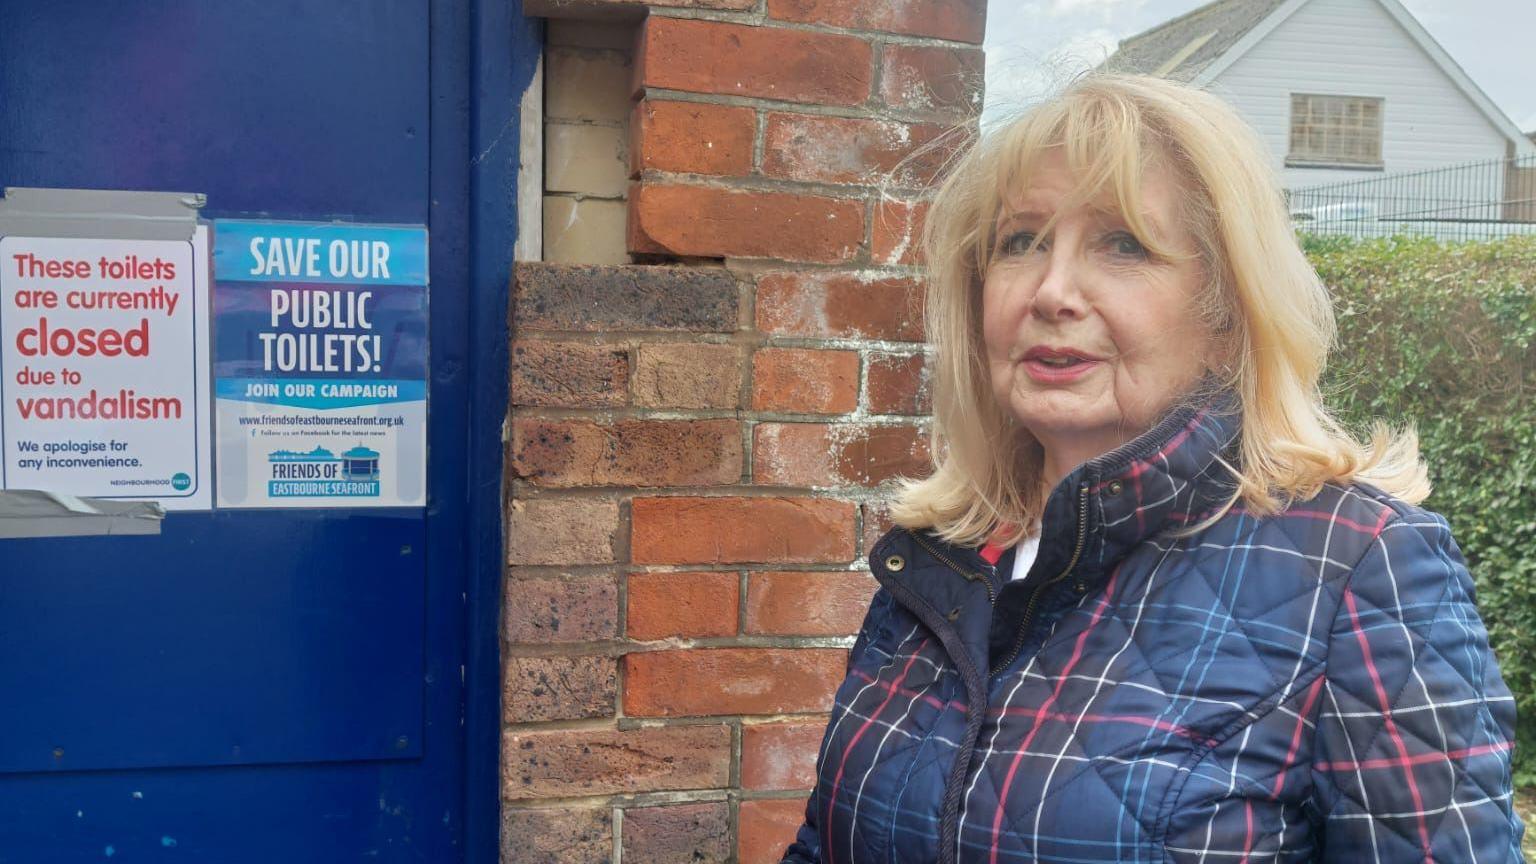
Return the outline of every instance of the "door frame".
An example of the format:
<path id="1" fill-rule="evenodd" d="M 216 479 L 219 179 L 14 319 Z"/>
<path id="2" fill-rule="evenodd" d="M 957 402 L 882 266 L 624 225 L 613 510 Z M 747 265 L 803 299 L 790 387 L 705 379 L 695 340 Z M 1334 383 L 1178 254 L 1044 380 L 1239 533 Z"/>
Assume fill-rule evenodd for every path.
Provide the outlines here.
<path id="1" fill-rule="evenodd" d="M 517 197 L 520 156 L 519 101 L 538 69 L 543 43 L 543 21 L 523 16 L 521 0 L 433 0 L 431 15 L 431 59 L 430 226 L 433 239 L 456 238 L 454 248 L 434 248 L 431 264 L 433 284 L 468 286 L 465 295 L 433 294 L 436 356 L 433 377 L 465 400 L 467 413 L 447 418 L 432 430 L 438 452 L 452 452 L 450 441 L 464 442 L 464 457 L 442 475 L 429 512 L 428 539 L 435 574 L 461 573 L 462 580 L 438 579 L 434 593 L 465 617 L 462 672 L 464 860 L 470 864 L 492 864 L 499 859 L 501 696 L 499 615 L 505 564 L 504 543 L 502 430 L 508 407 L 510 281 L 519 214 L 541 219 L 538 213 L 518 214 Z M 494 477 L 477 474 L 475 466 L 494 466 Z M 465 345 L 451 344 L 454 334 L 468 334 Z"/>

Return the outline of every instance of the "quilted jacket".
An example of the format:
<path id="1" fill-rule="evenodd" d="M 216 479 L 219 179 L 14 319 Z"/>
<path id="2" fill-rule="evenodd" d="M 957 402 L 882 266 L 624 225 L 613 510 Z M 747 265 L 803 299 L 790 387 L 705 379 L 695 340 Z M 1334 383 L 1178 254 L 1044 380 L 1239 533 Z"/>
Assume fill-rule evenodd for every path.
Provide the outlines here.
<path id="1" fill-rule="evenodd" d="M 1205 531 L 1180 539 L 1169 532 L 1211 514 L 1229 491 L 1216 456 L 1232 459 L 1238 424 L 1230 396 L 1173 413 L 1139 439 L 1077 468 L 1048 497 L 1039 554 L 1026 579 L 1010 583 L 1011 551 L 994 563 L 978 549 L 947 544 L 925 531 L 891 529 L 870 550 L 870 568 L 880 584 L 849 658 L 817 760 L 818 778 L 799 831 L 782 858 L 789 864 L 899 864 L 1033 862 L 1519 862 L 1522 826 L 1512 807 L 1510 761 L 1515 712 L 1474 605 L 1473 582 L 1444 519 L 1365 485 L 1329 485 L 1313 499 L 1263 519 L 1236 507 Z"/>

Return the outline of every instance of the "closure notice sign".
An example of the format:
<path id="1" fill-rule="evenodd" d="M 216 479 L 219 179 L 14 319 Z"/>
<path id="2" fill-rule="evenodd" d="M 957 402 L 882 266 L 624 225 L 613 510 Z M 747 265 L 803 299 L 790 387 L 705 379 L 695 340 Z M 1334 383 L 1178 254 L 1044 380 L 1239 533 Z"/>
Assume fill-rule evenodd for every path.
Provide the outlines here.
<path id="1" fill-rule="evenodd" d="M 37 489 L 80 496 L 158 500 L 166 509 L 208 509 L 211 499 L 209 475 L 209 299 L 206 227 L 198 226 L 189 240 L 113 239 L 8 235 L 0 238 L 0 433 L 3 444 L 0 489 Z"/>
<path id="2" fill-rule="evenodd" d="M 216 223 L 214 240 L 218 502 L 221 507 L 339 507 L 420 506 L 426 504 L 427 231 L 419 227 L 224 220 Z"/>

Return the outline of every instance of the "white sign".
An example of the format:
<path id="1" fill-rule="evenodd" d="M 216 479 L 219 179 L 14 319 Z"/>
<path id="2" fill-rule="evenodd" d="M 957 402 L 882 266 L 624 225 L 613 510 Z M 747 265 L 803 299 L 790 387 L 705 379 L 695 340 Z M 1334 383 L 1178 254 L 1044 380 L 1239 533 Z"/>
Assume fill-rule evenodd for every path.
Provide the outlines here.
<path id="1" fill-rule="evenodd" d="M 190 241 L 0 236 L 0 470 L 0 488 L 41 490 L 81 496 L 159 501 L 168 511 L 211 508 L 210 431 L 209 265 L 207 228 L 199 226 Z"/>

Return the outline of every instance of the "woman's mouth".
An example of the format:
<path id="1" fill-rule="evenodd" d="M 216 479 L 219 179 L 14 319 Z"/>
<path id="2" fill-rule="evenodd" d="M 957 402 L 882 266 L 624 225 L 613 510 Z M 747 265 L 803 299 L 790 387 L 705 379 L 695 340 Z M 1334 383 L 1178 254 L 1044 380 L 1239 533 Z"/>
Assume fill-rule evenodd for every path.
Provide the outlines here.
<path id="1" fill-rule="evenodd" d="M 1102 362 L 1099 358 L 1071 349 L 1037 346 L 1027 351 L 1023 358 L 1023 365 L 1027 374 L 1037 382 L 1045 384 L 1065 383 L 1078 379 Z"/>

